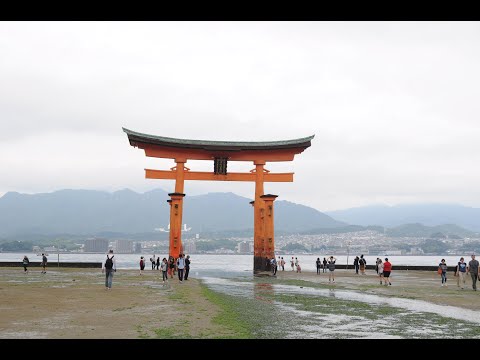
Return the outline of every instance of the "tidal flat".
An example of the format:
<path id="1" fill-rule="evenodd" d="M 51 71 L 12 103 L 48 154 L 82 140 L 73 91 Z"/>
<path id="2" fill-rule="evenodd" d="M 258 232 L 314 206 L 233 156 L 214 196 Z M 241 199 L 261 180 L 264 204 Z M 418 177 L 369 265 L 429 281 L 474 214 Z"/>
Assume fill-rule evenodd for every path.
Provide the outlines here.
<path id="1" fill-rule="evenodd" d="M 221 339 L 370 338 L 480 338 L 479 292 L 472 291 L 470 278 L 464 289 L 457 288 L 455 276 L 449 276 L 449 287 L 441 287 L 438 275 L 432 272 L 400 271 L 392 273 L 392 286 L 380 285 L 375 273 L 371 271 L 364 275 L 357 275 L 347 270 L 336 271 L 336 284 L 328 283 L 328 273 L 316 274 L 311 272 L 299 273 L 290 271 L 278 272 L 276 277 L 254 277 L 249 275 L 233 278 L 212 277 L 192 278 L 182 283 L 175 277 L 164 287 L 158 271 L 146 271 L 143 276 L 134 270 L 120 270 L 115 273 L 112 290 L 105 290 L 103 274 L 97 269 L 85 269 L 51 268 L 44 274 L 32 269 L 27 275 L 19 268 L 0 268 L 0 338 L 131 338 L 154 339 L 164 338 Z"/>

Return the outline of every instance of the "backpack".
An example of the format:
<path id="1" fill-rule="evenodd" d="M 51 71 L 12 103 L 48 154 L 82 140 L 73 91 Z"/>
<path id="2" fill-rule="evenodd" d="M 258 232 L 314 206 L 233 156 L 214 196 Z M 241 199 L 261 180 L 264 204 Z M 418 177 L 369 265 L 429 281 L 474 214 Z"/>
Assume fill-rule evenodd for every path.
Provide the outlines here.
<path id="1" fill-rule="evenodd" d="M 112 269 L 113 267 L 113 257 L 114 257 L 113 255 L 110 259 L 107 254 L 107 260 L 105 262 L 105 268 L 108 269 Z"/>

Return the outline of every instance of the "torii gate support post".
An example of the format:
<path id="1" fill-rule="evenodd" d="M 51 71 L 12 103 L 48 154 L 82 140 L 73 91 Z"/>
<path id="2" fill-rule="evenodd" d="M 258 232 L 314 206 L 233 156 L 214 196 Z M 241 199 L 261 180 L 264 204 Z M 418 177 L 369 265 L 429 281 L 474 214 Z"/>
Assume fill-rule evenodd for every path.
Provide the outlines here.
<path id="1" fill-rule="evenodd" d="M 270 260 L 275 257 L 274 229 L 274 208 L 273 203 L 278 196 L 270 194 L 260 196 L 264 203 L 265 210 L 264 215 L 264 242 L 265 246 L 264 248 L 265 258 L 268 258 Z"/>
<path id="2" fill-rule="evenodd" d="M 186 168 L 184 165 L 188 160 L 181 158 L 175 158 L 176 166 L 170 170 L 175 171 L 175 192 L 167 194 L 170 196 L 170 221 L 169 244 L 169 256 L 172 256 L 176 260 L 183 251 L 181 235 L 183 212 L 183 198 L 185 197 L 184 190 L 184 176 Z"/>
<path id="3" fill-rule="evenodd" d="M 266 270 L 265 252 L 264 235 L 264 202 L 261 197 L 264 192 L 264 169 L 265 161 L 258 160 L 254 161 L 255 169 L 255 199 L 253 203 L 254 209 L 254 274 Z"/>
<path id="4" fill-rule="evenodd" d="M 169 245 L 169 255 L 173 257 L 176 260 L 179 256 L 179 255 L 183 250 L 182 246 L 181 233 L 182 216 L 183 206 L 183 198 L 186 194 L 178 193 L 171 193 L 167 194 L 171 197 L 170 208 L 170 222 Z"/>

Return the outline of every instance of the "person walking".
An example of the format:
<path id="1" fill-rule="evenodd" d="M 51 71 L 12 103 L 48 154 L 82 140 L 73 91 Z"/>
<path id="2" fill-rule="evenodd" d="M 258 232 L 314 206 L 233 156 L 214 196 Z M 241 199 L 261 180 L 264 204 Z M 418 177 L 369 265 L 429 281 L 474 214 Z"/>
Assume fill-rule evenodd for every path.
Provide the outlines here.
<path id="1" fill-rule="evenodd" d="M 297 273 L 301 273 L 301 267 L 299 263 L 298 259 L 295 260 L 296 264 L 296 271 Z"/>
<path id="2" fill-rule="evenodd" d="M 465 258 L 461 257 L 459 262 L 458 262 L 455 275 L 457 278 L 457 287 L 460 287 L 460 281 L 462 284 L 461 288 L 464 289 L 465 284 L 466 280 L 466 275 L 467 265 L 464 261 L 464 259 Z"/>
<path id="3" fill-rule="evenodd" d="M 392 268 L 392 264 L 388 261 L 388 258 L 385 258 L 384 266 L 383 271 L 384 282 L 387 287 L 387 279 L 388 281 L 388 285 L 392 285 L 390 281 L 390 277 Z"/>
<path id="4" fill-rule="evenodd" d="M 191 263 L 190 259 L 190 255 L 187 255 L 185 261 L 185 269 L 184 280 L 188 280 L 188 278 L 190 267 L 190 263 Z"/>
<path id="5" fill-rule="evenodd" d="M 43 267 L 43 271 L 40 273 L 45 274 L 46 274 L 46 272 L 47 260 L 48 260 L 45 254 L 43 252 L 42 255 L 42 259 L 41 266 Z"/>
<path id="6" fill-rule="evenodd" d="M 359 272 L 359 258 L 357 255 L 354 260 L 353 264 L 355 268 L 355 271 L 358 276 Z"/>
<path id="7" fill-rule="evenodd" d="M 25 255 L 22 261 L 22 262 L 24 269 L 24 273 L 28 273 L 28 268 L 27 268 L 29 264 L 29 260 L 27 256 Z"/>
<path id="8" fill-rule="evenodd" d="M 157 257 L 156 262 L 156 270 L 159 270 L 160 262 L 160 257 Z"/>
<path id="9" fill-rule="evenodd" d="M 179 254 L 179 258 L 177 259 L 177 263 L 178 277 L 181 282 L 183 282 L 183 278 L 185 265 L 185 258 L 183 258 L 183 254 Z"/>
<path id="10" fill-rule="evenodd" d="M 379 258 L 377 258 L 376 261 L 375 269 L 377 274 L 379 273 L 378 266 L 379 262 L 381 262 L 381 259 Z"/>
<path id="11" fill-rule="evenodd" d="M 140 266 L 140 275 L 143 275 L 143 273 L 145 266 L 145 261 L 143 255 L 142 257 L 141 255 L 139 264 Z"/>
<path id="12" fill-rule="evenodd" d="M 155 253 L 151 259 L 150 257 L 150 260 L 152 264 L 151 263 L 152 267 L 152 271 L 153 270 L 155 269 L 156 261 Z"/>
<path id="13" fill-rule="evenodd" d="M 106 258 L 102 263 L 102 273 L 105 273 L 106 276 L 105 283 L 106 290 L 111 290 L 113 278 L 113 273 L 116 272 L 116 260 L 113 254 L 113 250 L 111 248 L 106 256 Z"/>
<path id="14" fill-rule="evenodd" d="M 325 257 L 324 256 L 323 263 L 323 273 L 327 272 L 326 271 L 327 265 L 327 261 Z"/>
<path id="15" fill-rule="evenodd" d="M 285 263 L 285 259 L 284 261 L 283 257 L 281 257 L 281 263 L 282 271 L 284 271 Z"/>
<path id="16" fill-rule="evenodd" d="M 473 254 L 472 253 L 471 258 L 472 259 L 469 263 L 467 267 L 467 272 L 470 273 L 472 280 L 472 287 L 474 291 L 477 291 L 476 282 L 477 284 L 478 275 L 479 261 L 475 259 L 475 255 Z"/>
<path id="17" fill-rule="evenodd" d="M 379 258 L 377 258 L 377 272 L 379 276 L 380 284 L 381 286 L 382 284 L 383 275 L 384 269 L 384 264 L 383 264 L 381 259 Z"/>
<path id="18" fill-rule="evenodd" d="M 335 268 L 335 264 L 337 259 L 335 257 L 331 256 L 330 257 L 328 261 L 329 277 L 329 284 L 332 280 L 332 283 L 335 283 L 334 274 Z"/>
<path id="19" fill-rule="evenodd" d="M 292 257 L 290 263 L 291 261 L 291 268 L 293 272 L 294 270 L 294 266 L 295 264 L 294 257 Z"/>
<path id="20" fill-rule="evenodd" d="M 322 266 L 321 260 L 318 258 L 317 257 L 316 264 L 317 274 L 320 274 L 321 264 Z"/>
<path id="21" fill-rule="evenodd" d="M 447 286 L 446 281 L 447 283 L 447 270 L 448 268 L 444 259 L 443 258 L 439 264 L 439 271 L 441 275 L 441 286 Z"/>
<path id="22" fill-rule="evenodd" d="M 359 261 L 360 271 L 362 274 L 363 275 L 367 275 L 365 274 L 366 260 L 365 261 L 364 257 L 363 253 L 360 257 Z"/>
<path id="23" fill-rule="evenodd" d="M 165 286 L 165 281 L 168 285 L 168 273 L 167 273 L 169 265 L 167 259 L 165 258 L 164 257 L 161 264 L 161 268 L 163 279 L 163 286 Z"/>

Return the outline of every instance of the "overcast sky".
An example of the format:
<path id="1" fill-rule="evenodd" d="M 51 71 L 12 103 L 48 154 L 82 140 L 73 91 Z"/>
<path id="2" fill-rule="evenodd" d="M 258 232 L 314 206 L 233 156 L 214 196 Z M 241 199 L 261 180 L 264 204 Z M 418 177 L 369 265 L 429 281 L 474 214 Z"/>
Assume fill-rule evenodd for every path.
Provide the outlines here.
<path id="1" fill-rule="evenodd" d="M 428 203 L 437 202 L 480 206 L 480 22 L 213 22 L 1 22 L 0 30 L 0 196 L 9 191 L 26 193 L 49 192 L 66 188 L 116 191 L 127 187 L 140 193 L 155 188 L 173 191 L 173 181 L 144 179 L 144 168 L 169 169 L 174 161 L 144 157 L 144 152 L 130 146 L 121 126 L 140 132 L 170 137 L 216 140 L 247 141 L 292 139 L 315 134 L 312 145 L 292 162 L 267 164 L 269 171 L 295 171 L 294 183 L 266 183 L 264 192 L 278 194 L 280 199 L 305 204 L 324 211 L 374 204 Z M 254 183 L 190 181 L 185 186 L 186 196 L 216 191 L 230 191 L 250 198 L 254 196 Z M 193 170 L 212 170 L 211 162 L 194 161 L 186 164 Z M 229 170 L 250 170 L 253 164 L 229 162 Z"/>

